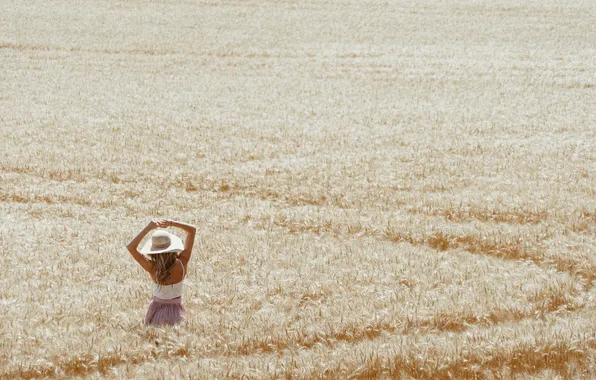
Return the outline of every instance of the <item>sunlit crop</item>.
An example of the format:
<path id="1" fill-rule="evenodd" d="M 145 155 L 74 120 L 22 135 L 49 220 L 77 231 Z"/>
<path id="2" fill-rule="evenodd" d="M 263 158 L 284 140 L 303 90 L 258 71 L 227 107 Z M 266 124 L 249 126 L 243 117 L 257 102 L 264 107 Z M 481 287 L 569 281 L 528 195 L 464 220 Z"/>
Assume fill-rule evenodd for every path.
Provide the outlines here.
<path id="1" fill-rule="evenodd" d="M 8 0 L 0 4 L 0 378 L 57 378 L 81 376 L 116 378 L 422 378 L 596 378 L 596 49 L 596 8 L 590 2 L 572 1 L 285 1 L 55 1 L 50 3 Z M 128 254 L 124 245 L 155 216 L 177 219 L 199 226 L 183 297 L 189 319 L 181 326 L 162 328 L 142 326 L 152 294 L 151 280 Z"/>

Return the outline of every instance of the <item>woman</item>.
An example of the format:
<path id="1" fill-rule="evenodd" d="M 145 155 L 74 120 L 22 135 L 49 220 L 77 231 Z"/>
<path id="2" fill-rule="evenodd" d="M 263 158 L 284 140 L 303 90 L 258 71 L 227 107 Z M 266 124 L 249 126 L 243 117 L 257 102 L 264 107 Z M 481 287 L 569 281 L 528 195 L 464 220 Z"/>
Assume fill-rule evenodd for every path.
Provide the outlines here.
<path id="1" fill-rule="evenodd" d="M 136 261 L 149 273 L 155 284 L 154 288 L 153 299 L 149 306 L 145 319 L 145 324 L 159 325 L 164 324 L 174 325 L 184 320 L 186 311 L 181 299 L 183 283 L 189 261 L 192 253 L 196 232 L 195 226 L 175 221 L 163 219 L 158 219 L 150 222 L 126 247 Z M 157 228 L 166 228 L 168 227 L 177 227 L 186 231 L 187 235 L 183 244 L 179 237 L 163 230 L 156 230 L 140 251 L 138 249 L 139 244 L 148 232 Z"/>

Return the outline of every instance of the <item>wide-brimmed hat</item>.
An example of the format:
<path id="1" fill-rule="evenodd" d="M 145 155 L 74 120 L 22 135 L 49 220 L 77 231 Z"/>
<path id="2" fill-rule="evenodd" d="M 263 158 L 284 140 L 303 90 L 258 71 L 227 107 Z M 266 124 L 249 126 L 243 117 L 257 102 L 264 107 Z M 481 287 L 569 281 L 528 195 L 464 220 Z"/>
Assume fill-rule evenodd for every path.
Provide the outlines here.
<path id="1" fill-rule="evenodd" d="M 164 230 L 158 230 L 153 233 L 151 239 L 146 242 L 141 250 L 141 253 L 149 255 L 162 253 L 169 252 L 182 252 L 184 249 L 183 242 L 179 237 Z"/>

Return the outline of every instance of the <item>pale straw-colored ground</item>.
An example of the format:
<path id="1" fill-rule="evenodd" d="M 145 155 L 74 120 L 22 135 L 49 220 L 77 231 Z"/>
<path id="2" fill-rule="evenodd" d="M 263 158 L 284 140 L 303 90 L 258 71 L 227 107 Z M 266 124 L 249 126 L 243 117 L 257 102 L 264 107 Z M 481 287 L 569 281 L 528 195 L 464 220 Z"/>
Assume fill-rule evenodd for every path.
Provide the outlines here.
<path id="1" fill-rule="evenodd" d="M 596 4 L 592 1 L 256 1 L 41 1 L 2 0 L 0 8 L 0 378 L 66 377 L 169 378 L 255 377 L 330 378 L 588 378 L 596 376 L 596 198 Z M 189 312 L 187 325 L 164 329 L 143 327 L 142 322 L 151 294 L 151 282 L 129 255 L 124 246 L 149 220 L 159 216 L 198 224 L 199 235 L 183 298 Z"/>

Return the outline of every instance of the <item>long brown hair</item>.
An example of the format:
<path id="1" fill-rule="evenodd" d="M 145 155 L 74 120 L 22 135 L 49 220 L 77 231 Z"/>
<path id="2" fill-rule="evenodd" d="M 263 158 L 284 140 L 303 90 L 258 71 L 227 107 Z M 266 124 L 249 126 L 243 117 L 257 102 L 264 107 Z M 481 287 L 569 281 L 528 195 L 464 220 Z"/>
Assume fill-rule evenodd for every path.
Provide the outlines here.
<path id="1" fill-rule="evenodd" d="M 177 256 L 177 252 L 164 252 L 164 253 L 152 255 L 149 256 L 153 262 L 155 266 L 155 273 L 156 279 L 158 284 L 161 284 L 170 277 L 170 271 L 176 262 Z"/>

